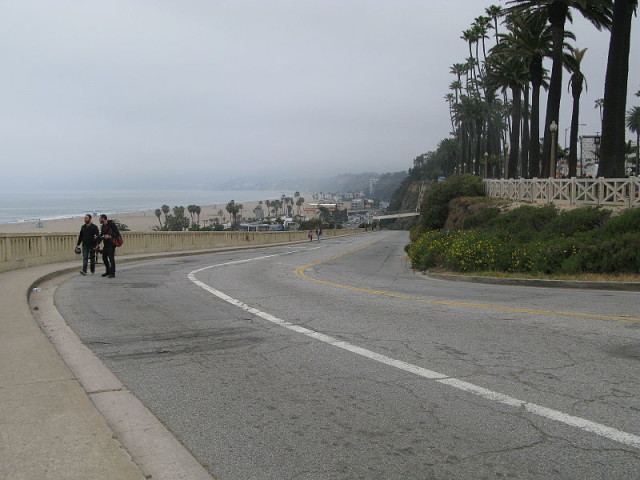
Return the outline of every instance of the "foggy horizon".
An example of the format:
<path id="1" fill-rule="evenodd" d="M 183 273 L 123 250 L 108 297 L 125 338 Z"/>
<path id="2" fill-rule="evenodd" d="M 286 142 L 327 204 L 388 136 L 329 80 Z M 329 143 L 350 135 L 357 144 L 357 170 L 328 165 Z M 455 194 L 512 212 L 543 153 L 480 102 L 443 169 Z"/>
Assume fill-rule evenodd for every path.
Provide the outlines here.
<path id="1" fill-rule="evenodd" d="M 437 5 L 415 0 L 393 2 L 294 0 L 239 0 L 232 2 L 108 1 L 80 2 L 74 1 L 10 0 L 2 3 L 0 38 L 5 46 L 5 73 L 0 80 L 3 172 L 0 189 L 73 188 L 79 185 L 138 186 L 142 188 L 219 185 L 232 179 L 322 179 L 345 173 L 407 171 L 416 156 L 434 150 L 452 129 L 445 97 L 454 78 L 448 69 L 468 56 L 468 46 L 459 36 L 492 3 L 504 6 L 506 2 L 465 0 Z M 595 99 L 602 97 L 610 34 L 598 31 L 576 14 L 566 28 L 577 34 L 576 47 L 588 49 L 583 66 L 588 85 L 581 98 L 581 134 L 590 135 L 600 131 Z M 640 87 L 640 68 L 637 63 L 638 21 L 633 20 L 627 109 L 638 103 L 633 95 Z M 565 71 L 558 140 L 563 145 L 570 119 L 571 96 L 566 87 L 569 75 Z"/>

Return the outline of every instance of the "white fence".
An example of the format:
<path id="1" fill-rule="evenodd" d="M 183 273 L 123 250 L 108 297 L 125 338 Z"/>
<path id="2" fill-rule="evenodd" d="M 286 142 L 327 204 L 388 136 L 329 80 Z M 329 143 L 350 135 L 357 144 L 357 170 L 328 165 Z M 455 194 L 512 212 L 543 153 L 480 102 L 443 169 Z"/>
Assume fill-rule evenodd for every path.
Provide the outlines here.
<path id="1" fill-rule="evenodd" d="M 486 195 L 493 197 L 498 197 L 516 201 L 520 201 L 536 203 L 577 204 L 612 206 L 640 206 L 639 190 L 640 186 L 640 179 L 635 177 L 627 178 L 603 178 L 587 179 L 581 178 L 559 179 L 488 179 L 484 180 Z"/>

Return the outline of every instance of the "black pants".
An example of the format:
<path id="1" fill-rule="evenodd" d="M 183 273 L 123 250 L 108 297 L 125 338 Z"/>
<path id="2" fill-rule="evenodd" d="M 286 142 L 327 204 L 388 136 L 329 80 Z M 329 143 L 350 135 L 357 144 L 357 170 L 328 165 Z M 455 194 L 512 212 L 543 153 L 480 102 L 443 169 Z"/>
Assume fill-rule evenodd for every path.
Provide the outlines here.
<path id="1" fill-rule="evenodd" d="M 106 273 L 110 275 L 115 275 L 116 270 L 115 261 L 115 248 L 116 248 L 113 244 L 109 243 L 105 243 L 102 248 L 102 258 L 106 269 Z"/>

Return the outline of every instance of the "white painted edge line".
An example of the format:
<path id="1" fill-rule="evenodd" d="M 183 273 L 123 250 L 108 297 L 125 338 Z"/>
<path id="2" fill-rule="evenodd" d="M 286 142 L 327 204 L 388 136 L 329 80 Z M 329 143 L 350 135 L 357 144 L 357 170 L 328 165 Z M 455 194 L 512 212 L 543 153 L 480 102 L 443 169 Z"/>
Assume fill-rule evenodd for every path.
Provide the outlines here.
<path id="1" fill-rule="evenodd" d="M 277 325 L 347 351 L 419 376 L 483 398 L 507 406 L 517 408 L 544 418 L 552 420 L 608 439 L 640 450 L 640 436 L 622 431 L 611 427 L 522 400 L 434 371 L 392 358 L 295 324 L 286 321 L 248 305 L 212 287 L 196 278 L 196 274 L 208 269 L 284 255 L 292 252 L 277 254 L 212 265 L 192 271 L 187 275 L 190 281 L 217 297 L 243 310 Z"/>

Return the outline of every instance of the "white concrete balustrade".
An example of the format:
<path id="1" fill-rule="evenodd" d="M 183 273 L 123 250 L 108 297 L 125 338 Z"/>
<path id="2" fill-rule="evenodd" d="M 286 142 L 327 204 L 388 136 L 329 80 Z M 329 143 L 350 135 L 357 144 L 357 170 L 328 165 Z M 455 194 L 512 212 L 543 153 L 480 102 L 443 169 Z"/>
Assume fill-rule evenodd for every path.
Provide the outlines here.
<path id="1" fill-rule="evenodd" d="M 610 206 L 623 206 L 632 207 L 640 205 L 639 191 L 640 187 L 640 179 L 635 177 L 627 178 L 600 178 L 590 179 L 580 178 L 558 179 L 484 179 L 485 191 L 488 196 L 533 203 L 578 204 Z"/>
<path id="2" fill-rule="evenodd" d="M 117 256 L 170 252 L 203 251 L 219 248 L 265 245 L 308 241 L 307 231 L 285 231 L 278 232 L 123 232 L 124 245 L 117 249 Z M 44 264 L 66 261 L 75 259 L 82 260 L 73 252 L 78 234 L 52 234 L 0 234 L 0 272 Z M 365 229 L 343 229 L 331 230 L 323 230 L 323 238 L 359 233 Z"/>

